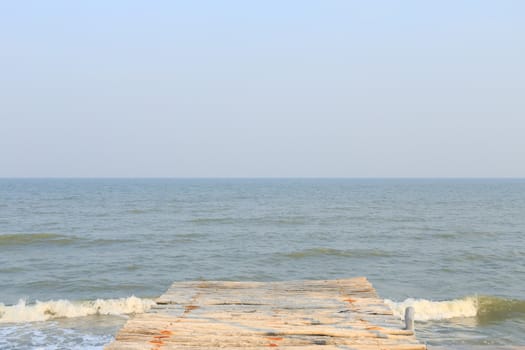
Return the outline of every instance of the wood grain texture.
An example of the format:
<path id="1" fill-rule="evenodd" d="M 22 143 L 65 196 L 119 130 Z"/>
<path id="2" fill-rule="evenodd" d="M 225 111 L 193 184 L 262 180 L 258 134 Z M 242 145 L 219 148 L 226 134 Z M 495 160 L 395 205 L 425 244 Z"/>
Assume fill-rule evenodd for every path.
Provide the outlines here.
<path id="1" fill-rule="evenodd" d="M 105 347 L 106 350 L 169 350 L 248 349 L 255 350 L 271 348 L 317 350 L 347 349 L 364 350 L 380 349 L 403 350 L 423 350 L 427 347 L 417 340 L 413 331 L 403 330 L 403 324 L 378 297 L 376 291 L 365 277 L 351 279 L 273 282 L 245 282 L 209 281 L 176 282 L 161 296 L 156 300 L 156 304 L 149 312 L 132 317 L 117 334 L 115 341 Z"/>

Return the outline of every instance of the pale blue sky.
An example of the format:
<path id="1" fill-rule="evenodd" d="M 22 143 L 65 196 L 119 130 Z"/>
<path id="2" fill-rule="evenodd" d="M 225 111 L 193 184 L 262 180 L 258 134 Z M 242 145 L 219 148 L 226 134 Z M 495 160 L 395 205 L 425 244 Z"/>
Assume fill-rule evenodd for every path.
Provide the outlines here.
<path id="1" fill-rule="evenodd" d="M 525 177 L 525 1 L 511 1 L 348 1 L 18 1 L 1 1 L 0 7 L 0 177 L 423 177 Z"/>

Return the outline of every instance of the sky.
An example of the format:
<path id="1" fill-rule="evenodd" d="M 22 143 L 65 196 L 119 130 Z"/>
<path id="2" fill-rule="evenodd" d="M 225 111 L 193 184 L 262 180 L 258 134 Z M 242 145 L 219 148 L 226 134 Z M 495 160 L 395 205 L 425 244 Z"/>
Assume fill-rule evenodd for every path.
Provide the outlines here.
<path id="1" fill-rule="evenodd" d="M 348 0 L 298 1 L 160 1 L 38 1 L 0 1 L 0 177 L 525 177 L 525 2 L 517 0 L 355 1 Z"/>

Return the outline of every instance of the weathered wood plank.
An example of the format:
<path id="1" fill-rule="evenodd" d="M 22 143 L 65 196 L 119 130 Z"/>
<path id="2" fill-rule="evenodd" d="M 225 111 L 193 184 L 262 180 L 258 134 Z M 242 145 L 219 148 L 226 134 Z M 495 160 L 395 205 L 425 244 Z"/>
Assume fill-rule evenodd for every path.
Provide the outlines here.
<path id="1" fill-rule="evenodd" d="M 373 349 L 418 350 L 426 348 L 416 340 L 413 331 L 403 330 L 401 321 L 393 316 L 391 311 L 377 295 L 373 287 L 364 277 L 349 279 L 313 281 L 258 282 L 204 281 L 176 282 L 160 297 L 150 312 L 130 319 L 117 335 L 115 341 L 107 346 L 106 350 L 165 349 L 265 349 L 269 347 L 301 349 L 349 349 L 364 350 Z"/>

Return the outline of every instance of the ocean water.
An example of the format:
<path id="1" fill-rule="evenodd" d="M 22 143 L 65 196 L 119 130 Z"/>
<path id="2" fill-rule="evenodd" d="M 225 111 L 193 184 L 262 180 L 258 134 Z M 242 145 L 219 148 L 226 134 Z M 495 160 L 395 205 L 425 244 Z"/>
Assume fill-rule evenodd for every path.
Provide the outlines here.
<path id="1" fill-rule="evenodd" d="M 164 292 L 172 282 L 197 279 L 262 281 L 304 279 L 325 279 L 367 276 L 379 293 L 400 317 L 405 306 L 415 306 L 417 336 L 431 348 L 466 349 L 522 348 L 525 344 L 525 180 L 336 179 L 0 179 L 0 349 L 102 349 L 131 314 L 147 311 L 156 297 Z"/>

